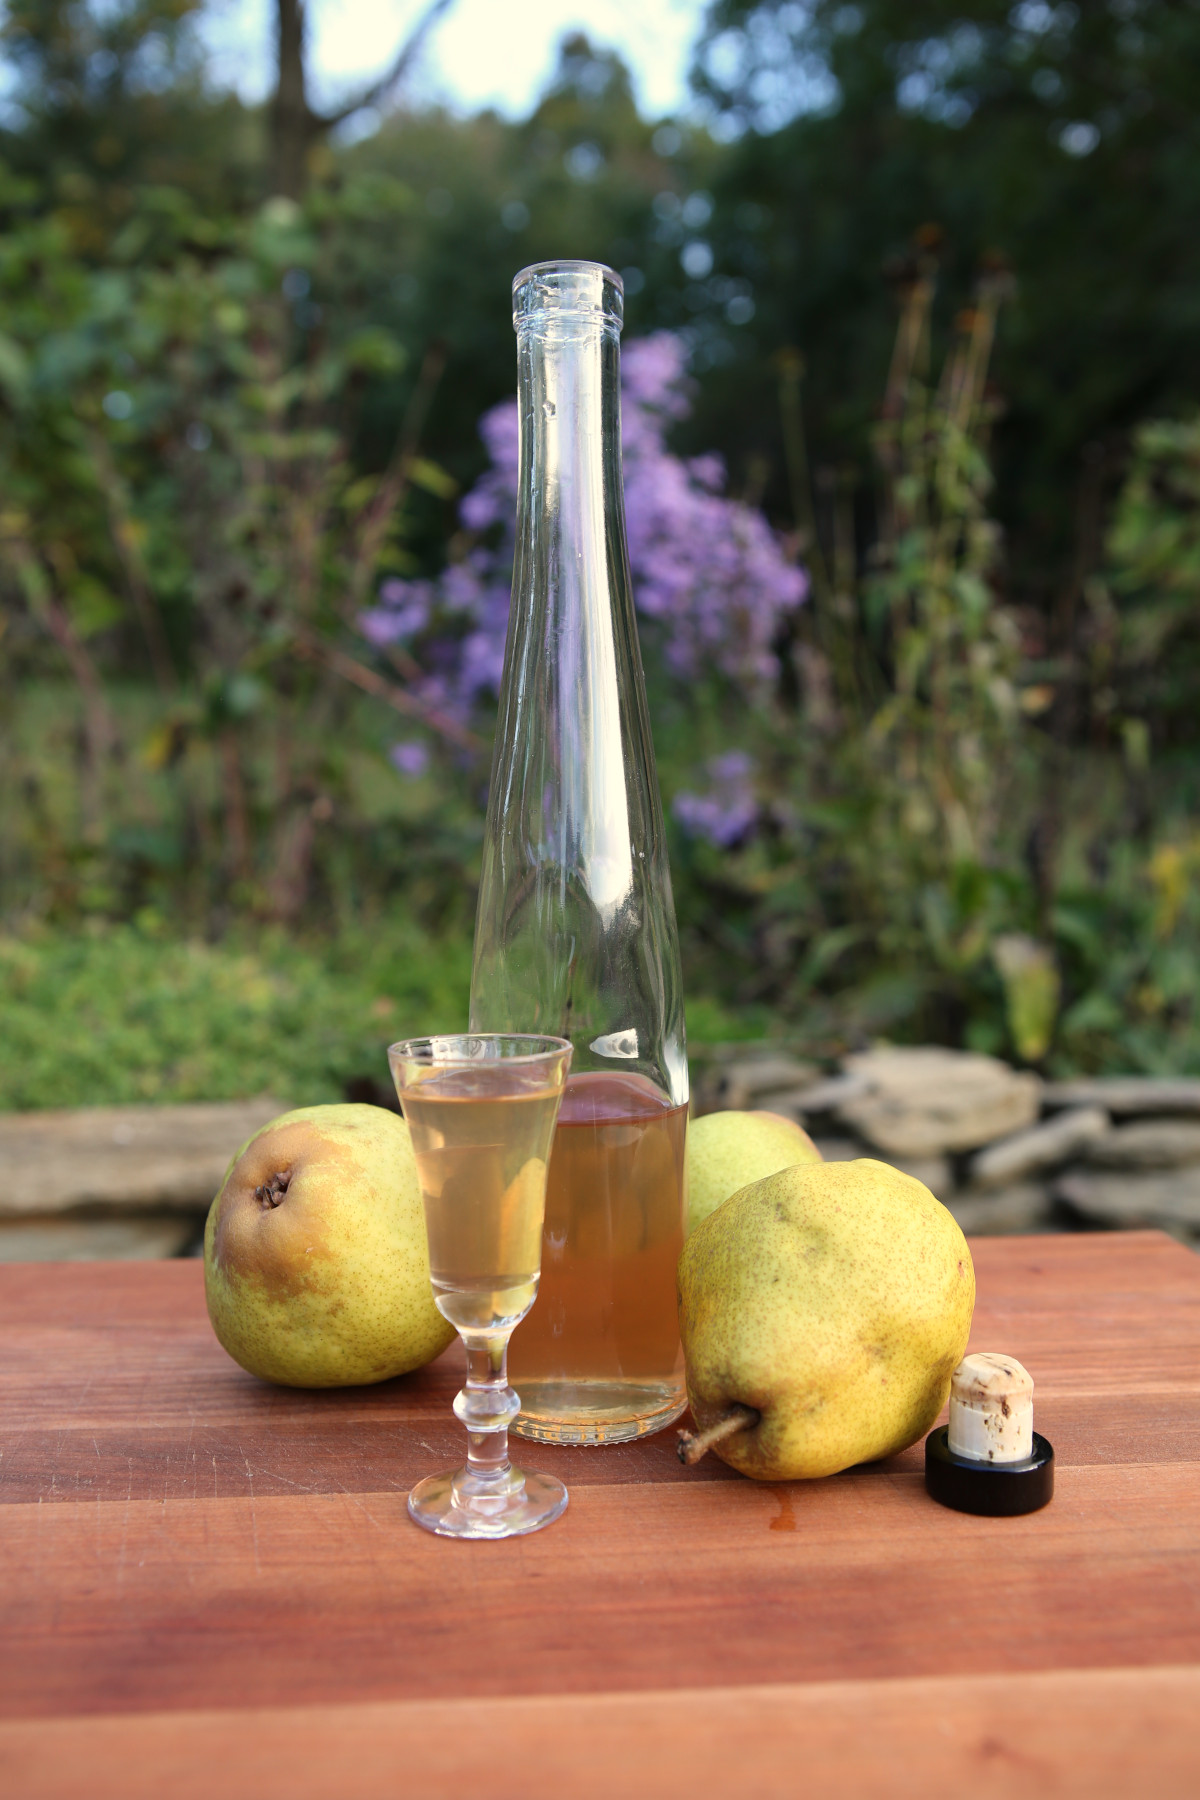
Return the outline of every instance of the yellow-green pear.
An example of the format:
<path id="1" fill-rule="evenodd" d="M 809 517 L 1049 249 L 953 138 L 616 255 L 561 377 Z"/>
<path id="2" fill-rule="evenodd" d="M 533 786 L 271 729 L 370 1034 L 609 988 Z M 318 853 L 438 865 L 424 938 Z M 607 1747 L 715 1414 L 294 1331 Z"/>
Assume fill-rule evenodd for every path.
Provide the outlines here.
<path id="1" fill-rule="evenodd" d="M 715 1112 L 690 1122 L 687 1143 L 687 1196 L 685 1212 L 685 1235 L 689 1235 L 709 1214 L 744 1186 L 793 1165 L 820 1162 L 822 1155 L 800 1125 L 780 1114 L 761 1110 Z"/>
<path id="2" fill-rule="evenodd" d="M 954 1219 L 923 1184 L 875 1159 L 790 1167 L 743 1189 L 709 1216 L 686 1242 L 679 1265 L 680 1318 L 690 1403 L 701 1435 L 680 1450 L 689 1462 L 711 1427 L 732 1429 L 713 1449 L 729 1465 L 761 1481 L 818 1477 L 902 1450 L 929 1430 L 948 1396 L 951 1375 L 966 1350 L 976 1290 L 967 1242 Z"/>
<path id="3" fill-rule="evenodd" d="M 289 1386 L 326 1387 L 378 1382 L 419 1367 L 443 1350 L 455 1334 L 433 1305 L 422 1198 L 408 1128 L 401 1118 L 379 1107 L 347 1104 L 311 1107 L 284 1114 L 253 1136 L 233 1160 L 207 1219 L 204 1252 L 207 1305 L 217 1338 L 237 1363 L 257 1376 Z"/>

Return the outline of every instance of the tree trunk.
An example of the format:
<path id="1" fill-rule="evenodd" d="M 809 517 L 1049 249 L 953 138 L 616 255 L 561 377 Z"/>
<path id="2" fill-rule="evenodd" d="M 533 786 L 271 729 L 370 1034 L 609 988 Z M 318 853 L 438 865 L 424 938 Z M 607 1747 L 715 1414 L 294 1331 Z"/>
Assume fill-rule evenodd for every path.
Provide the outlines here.
<path id="1" fill-rule="evenodd" d="M 305 40 L 304 0 L 277 0 L 277 20 L 278 82 L 271 115 L 273 193 L 298 201 L 303 197 L 306 183 L 308 151 L 318 123 L 308 103 L 304 60 Z"/>
<path id="2" fill-rule="evenodd" d="M 304 55 L 305 22 L 304 0 L 277 0 L 277 39 L 278 83 L 271 110 L 271 138 L 273 193 L 298 201 L 302 199 L 307 183 L 308 152 L 315 140 L 366 108 L 380 105 L 404 78 L 433 27 L 449 9 L 454 0 L 431 0 L 387 70 L 330 114 L 319 113 L 310 106 L 307 94 Z"/>

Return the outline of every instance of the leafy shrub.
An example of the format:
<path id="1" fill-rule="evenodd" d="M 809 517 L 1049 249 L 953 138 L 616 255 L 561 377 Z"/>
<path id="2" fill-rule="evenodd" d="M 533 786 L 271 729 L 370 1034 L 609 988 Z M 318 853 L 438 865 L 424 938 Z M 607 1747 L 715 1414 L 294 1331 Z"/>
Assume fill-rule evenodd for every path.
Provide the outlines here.
<path id="1" fill-rule="evenodd" d="M 987 271 L 936 382 L 926 367 L 933 260 L 918 257 L 903 292 L 897 346 L 875 444 L 878 475 L 875 540 L 867 557 L 844 535 L 822 552 L 803 491 L 797 513 L 808 532 L 813 594 L 794 647 L 802 704 L 793 705 L 785 682 L 773 710 L 756 712 L 737 749 L 708 757 L 706 786 L 676 796 L 684 877 L 677 885 L 694 978 L 741 1002 L 766 999 L 827 1052 L 878 1034 L 967 1044 L 1058 1069 L 1200 1068 L 1200 916 L 1186 872 L 1196 867 L 1191 766 L 1147 770 L 1151 730 L 1137 710 L 1153 683 L 1162 742 L 1171 693 L 1181 700 L 1195 634 L 1195 428 L 1155 426 L 1141 434 L 1110 542 L 1114 592 L 1105 661 L 1091 671 L 1099 696 L 1124 694 L 1128 711 L 1117 720 L 1126 762 L 1099 743 L 1066 759 L 1056 733 L 1079 676 L 1059 671 L 1060 693 L 1023 649 L 1020 621 L 1000 597 L 998 532 L 989 515 L 987 358 L 1007 280 Z M 803 446 L 796 370 L 783 368 L 794 441 Z M 1168 666 L 1154 655 L 1171 641 Z"/>
<path id="2" fill-rule="evenodd" d="M 266 1092 L 296 1106 L 341 1100 L 345 1082 L 366 1076 L 387 1084 L 386 1044 L 408 1034 L 465 1029 L 470 947 L 465 939 L 435 940 L 401 921 L 390 921 L 388 931 L 348 933 L 319 951 L 299 947 L 278 933 L 235 933 L 220 945 L 168 937 L 154 920 L 138 925 L 98 926 L 83 932 L 42 932 L 0 939 L 0 1001 L 6 1024 L 0 1046 L 0 1106 L 4 1109 L 234 1098 Z"/>
<path id="3" fill-rule="evenodd" d="M 342 238 L 360 227 L 355 198 L 317 193 L 307 209 L 276 199 L 239 222 L 208 219 L 172 189 L 144 194 L 141 214 L 97 265 L 82 258 L 60 218 L 37 207 L 33 191 L 9 183 L 9 228 L 0 238 L 0 291 L 6 300 L 6 334 L 0 337 L 0 484 L 0 599 L 4 612 L 4 676 L 14 706 L 33 676 L 70 674 L 78 729 L 74 814 L 39 830 L 51 810 L 43 765 L 7 744 L 8 772 L 22 806 L 6 819 L 2 850 L 7 904 L 35 910 L 126 912 L 146 900 L 144 854 L 156 834 L 173 848 L 148 860 L 175 868 L 174 900 L 198 926 L 238 913 L 285 921 L 299 919 L 313 902 L 351 898 L 371 833 L 359 815 L 348 835 L 330 829 L 355 811 L 350 761 L 367 750 L 357 726 L 360 691 L 422 719 L 421 701 L 349 655 L 348 623 L 383 568 L 403 566 L 404 497 L 419 483 L 446 493 L 447 477 L 417 453 L 418 416 L 404 421 L 386 466 L 372 475 L 358 466 L 353 435 L 365 392 L 402 366 L 406 352 L 339 288 Z M 122 713 L 111 678 L 142 662 L 155 694 Z M 152 816 L 130 817 L 131 768 L 162 776 Z M 417 389 L 419 414 L 437 381 L 437 357 L 429 356 Z M 396 184 L 373 202 L 376 219 L 409 202 Z"/>

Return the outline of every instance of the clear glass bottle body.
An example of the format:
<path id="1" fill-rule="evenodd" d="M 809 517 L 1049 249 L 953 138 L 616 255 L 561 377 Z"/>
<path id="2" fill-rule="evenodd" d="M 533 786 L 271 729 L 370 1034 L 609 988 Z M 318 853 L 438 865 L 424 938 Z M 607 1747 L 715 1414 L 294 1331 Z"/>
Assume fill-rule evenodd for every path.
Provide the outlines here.
<path id="1" fill-rule="evenodd" d="M 556 263 L 525 270 L 513 285 L 518 348 L 521 466 L 516 559 L 478 908 L 471 1000 L 471 1030 L 549 1032 L 570 1039 L 575 1052 L 549 1167 L 539 1299 L 511 1343 L 511 1368 L 523 1408 L 514 1429 L 526 1436 L 565 1442 L 621 1441 L 661 1428 L 682 1412 L 685 1396 L 676 1314 L 675 1267 L 681 1245 L 688 1082 L 678 941 L 626 550 L 620 443 L 619 336 L 622 312 L 620 279 L 597 264 Z"/>

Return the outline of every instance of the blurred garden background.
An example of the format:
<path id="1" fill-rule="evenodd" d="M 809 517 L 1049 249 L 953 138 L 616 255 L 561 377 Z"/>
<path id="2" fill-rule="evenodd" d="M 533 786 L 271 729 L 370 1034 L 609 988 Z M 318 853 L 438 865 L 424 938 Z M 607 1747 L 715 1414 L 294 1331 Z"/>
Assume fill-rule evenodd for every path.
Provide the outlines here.
<path id="1" fill-rule="evenodd" d="M 231 83 L 205 0 L 6 0 L 0 37 L 0 1102 L 5 1109 L 276 1093 L 297 1104 L 355 1093 L 393 1037 L 464 1021 L 478 858 L 510 573 L 515 437 L 511 275 L 541 257 L 602 259 L 626 279 L 625 424 L 633 568 L 684 952 L 691 1042 L 776 1037 L 820 1060 L 881 1038 L 983 1049 L 1046 1072 L 1200 1072 L 1200 7 L 1191 0 L 723 0 L 690 7 L 690 85 L 666 116 L 641 97 L 620 44 L 567 34 L 541 92 L 519 115 L 436 102 L 417 77 L 455 4 L 395 8 L 400 46 L 333 103 L 320 102 L 301 0 L 262 0 L 272 76 L 261 99 Z"/>

